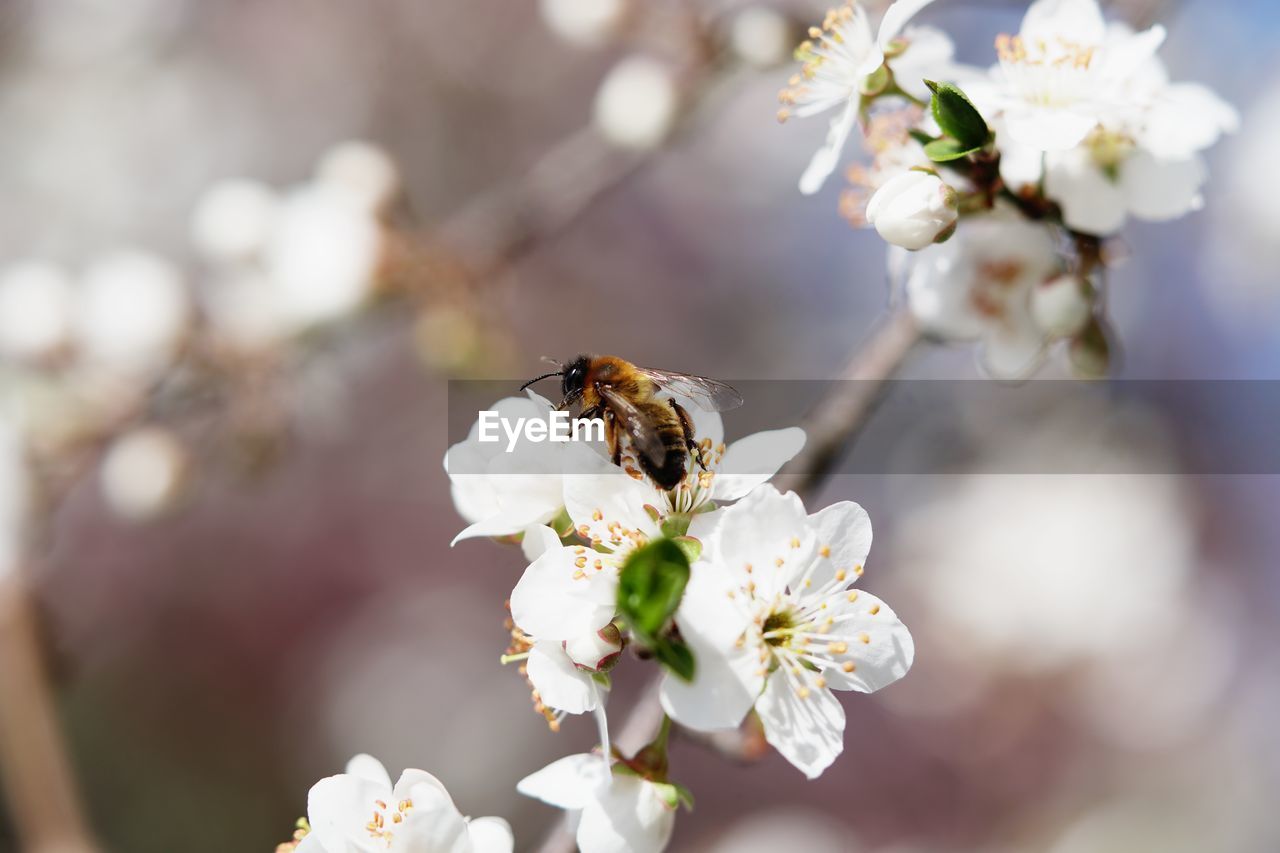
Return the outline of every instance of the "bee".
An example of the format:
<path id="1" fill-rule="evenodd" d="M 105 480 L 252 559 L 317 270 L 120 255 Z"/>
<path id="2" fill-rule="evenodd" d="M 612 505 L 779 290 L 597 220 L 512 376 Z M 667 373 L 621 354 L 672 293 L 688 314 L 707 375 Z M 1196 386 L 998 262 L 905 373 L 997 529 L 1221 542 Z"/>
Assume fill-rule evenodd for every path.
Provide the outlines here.
<path id="1" fill-rule="evenodd" d="M 521 391 L 538 381 L 554 376 L 562 376 L 562 410 L 578 403 L 582 404 L 581 418 L 600 418 L 604 421 L 606 442 L 613 464 L 620 464 L 622 449 L 621 435 L 626 434 L 644 474 L 664 490 L 674 489 L 683 479 L 691 456 L 705 470 L 706 466 L 695 438 L 689 413 L 674 399 L 657 397 L 662 390 L 691 401 L 703 410 L 719 412 L 736 408 L 744 402 L 741 395 L 729 385 L 709 378 L 639 367 L 618 357 L 583 354 L 564 365 L 554 362 L 561 369 L 535 378 L 521 386 Z"/>

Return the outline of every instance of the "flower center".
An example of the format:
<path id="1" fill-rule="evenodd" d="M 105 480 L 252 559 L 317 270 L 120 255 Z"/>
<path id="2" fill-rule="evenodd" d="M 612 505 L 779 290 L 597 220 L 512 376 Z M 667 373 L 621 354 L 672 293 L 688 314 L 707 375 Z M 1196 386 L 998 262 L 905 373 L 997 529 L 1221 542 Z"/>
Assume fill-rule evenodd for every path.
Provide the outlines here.
<path id="1" fill-rule="evenodd" d="M 783 107 L 778 114 L 779 121 L 785 121 L 793 114 L 803 117 L 823 111 L 854 95 L 860 82 L 859 72 L 872 47 L 872 41 L 865 14 L 853 0 L 827 12 L 821 26 L 809 28 L 808 38 L 795 51 L 795 59 L 802 63 L 801 71 L 788 81 L 788 87 L 780 92 L 779 100 Z"/>
<path id="2" fill-rule="evenodd" d="M 791 610 L 772 612 L 765 620 L 762 626 L 762 636 L 766 644 L 776 647 L 789 645 L 791 640 L 791 631 L 796 625 L 794 614 Z"/>
<path id="3" fill-rule="evenodd" d="M 413 803 L 411 799 L 402 799 L 396 805 L 394 809 L 390 808 L 387 802 L 380 799 L 374 801 L 374 808 L 371 819 L 365 827 L 372 839 L 384 841 L 386 846 L 390 848 L 394 832 L 394 828 L 405 820 L 413 808 Z"/>
<path id="4" fill-rule="evenodd" d="M 1029 41 L 1021 37 L 1002 34 L 996 39 L 996 50 L 1006 77 L 1023 98 L 1039 106 L 1048 107 L 1066 106 L 1090 96 L 1098 47 L 1058 38 L 1051 41 L 1040 39 Z"/>

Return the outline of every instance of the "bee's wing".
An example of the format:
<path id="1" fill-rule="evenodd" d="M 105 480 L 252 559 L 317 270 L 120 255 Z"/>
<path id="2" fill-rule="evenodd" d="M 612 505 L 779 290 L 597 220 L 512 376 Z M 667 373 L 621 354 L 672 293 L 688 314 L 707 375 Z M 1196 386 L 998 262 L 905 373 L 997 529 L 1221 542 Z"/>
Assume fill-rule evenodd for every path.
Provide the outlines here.
<path id="1" fill-rule="evenodd" d="M 733 409 L 742 405 L 743 399 L 737 390 L 722 382 L 705 377 L 638 367 L 639 372 L 673 394 L 688 398 L 701 408 L 707 411 L 719 412 Z"/>
<path id="2" fill-rule="evenodd" d="M 641 453 L 658 467 L 664 466 L 666 457 L 666 449 L 659 435 L 642 412 L 629 399 L 606 386 L 599 386 L 598 392 L 622 424 L 637 452 Z"/>

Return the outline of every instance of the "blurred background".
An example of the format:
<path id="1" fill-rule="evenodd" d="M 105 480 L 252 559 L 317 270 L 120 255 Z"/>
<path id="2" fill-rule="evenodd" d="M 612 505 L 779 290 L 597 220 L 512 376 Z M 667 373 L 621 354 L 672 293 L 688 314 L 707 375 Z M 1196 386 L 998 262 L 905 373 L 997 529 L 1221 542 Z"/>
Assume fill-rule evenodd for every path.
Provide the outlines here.
<path id="1" fill-rule="evenodd" d="M 840 218 L 838 181 L 804 199 L 795 182 L 826 130 L 824 119 L 777 126 L 774 115 L 799 30 L 824 12 L 815 2 L 404 0 L 9 0 L 0 5 L 0 326 L 6 421 L 0 436 L 0 569 L 29 577 L 79 783 L 105 849 L 135 853 L 267 851 L 288 838 L 311 784 L 360 751 L 439 775 L 465 814 L 507 816 L 524 850 L 561 815 L 514 792 L 519 777 L 595 741 L 591 720 L 573 719 L 551 735 L 516 671 L 497 665 L 507 641 L 503 603 L 524 565 L 516 549 L 478 540 L 448 547 L 460 527 L 444 473 L 448 379 L 532 377 L 544 357 L 607 351 L 644 364 L 736 380 L 830 379 L 890 311 L 883 242 Z M 1194 464 L 1221 421 L 1250 424 L 1256 399 L 1217 395 L 1174 408 L 1105 401 L 1030 413 L 1015 425 L 972 416 L 965 445 L 937 475 L 843 474 L 827 483 L 819 503 L 851 498 L 868 507 L 877 536 L 863 585 L 891 602 L 918 642 L 911 675 L 880 695 L 847 697 L 846 754 L 813 784 L 775 755 L 741 767 L 686 739 L 675 742 L 672 774 L 697 794 L 697 811 L 679 816 L 672 850 L 734 851 L 1267 851 L 1280 849 L 1277 644 L 1280 478 L 1218 475 Z M 1280 364 L 1280 178 L 1272 153 L 1280 128 L 1280 12 L 1271 0 L 1111 2 L 1111 16 L 1170 29 L 1162 55 L 1174 78 L 1206 82 L 1242 110 L 1243 130 L 1211 151 L 1205 210 L 1172 224 L 1130 223 L 1111 280 L 1111 313 L 1124 350 L 1116 372 L 1129 379 L 1272 380 Z M 920 18 L 953 34 L 961 61 L 990 65 L 995 34 L 1017 31 L 1024 2 L 941 0 Z M 975 378 L 971 348 L 919 345 L 902 370 L 905 378 Z M 928 421 L 896 423 L 904 453 L 932 448 Z M 646 673 L 633 663 L 617 670 L 618 718 Z M 1049 461 L 1018 475 L 987 474 L 1008 457 Z M 1059 473 L 1054 461 L 1084 456 L 1108 474 Z M 11 817 L 0 807 L 0 851 L 19 850 Z M 1269 423 L 1239 453 L 1269 452 Z M 797 422 L 803 412 L 767 412 L 769 426 Z M 12 463 L 19 431 L 26 465 Z"/>

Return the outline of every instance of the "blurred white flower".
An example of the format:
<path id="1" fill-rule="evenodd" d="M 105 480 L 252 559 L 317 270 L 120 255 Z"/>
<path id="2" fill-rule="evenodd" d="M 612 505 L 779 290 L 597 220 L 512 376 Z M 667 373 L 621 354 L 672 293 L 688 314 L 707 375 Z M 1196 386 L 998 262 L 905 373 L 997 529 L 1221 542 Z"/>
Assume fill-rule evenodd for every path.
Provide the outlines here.
<path id="1" fill-rule="evenodd" d="M 339 144 L 325 152 L 320 159 L 316 171 L 317 182 L 349 192 L 356 201 L 372 213 L 380 212 L 392 201 L 400 188 L 401 178 L 396 164 L 387 152 L 373 143 L 357 140 L 351 140 Z"/>
<path id="2" fill-rule="evenodd" d="M 901 78 L 903 87 L 911 92 L 941 64 L 950 62 L 952 45 L 939 31 L 921 28 L 902 33 L 908 21 L 933 0 L 898 0 L 887 9 L 874 38 L 866 13 L 858 3 L 851 0 L 828 12 L 820 28 L 810 28 L 810 41 L 803 42 L 796 53 L 804 65 L 779 97 L 784 106 L 778 118 L 809 117 L 838 107 L 839 113 L 832 119 L 824 146 L 815 154 L 800 180 L 801 193 L 814 194 L 837 167 L 841 153 L 859 117 L 863 99 L 861 90 L 865 79 L 885 63 L 885 51 L 896 51 L 891 63 L 896 78 Z"/>
<path id="3" fill-rule="evenodd" d="M 1043 151 L 1065 151 L 1078 145 L 1103 119 L 1124 114 L 1143 104 L 1129 83 L 1165 40 L 1165 29 L 1158 25 L 1136 35 L 1122 26 L 1109 29 L 1095 0 L 1038 0 L 1027 10 L 1018 36 L 1002 35 L 997 41 L 999 64 L 993 71 L 995 86 L 988 103 L 1003 114 L 1004 126 L 1013 142 Z"/>
<path id="4" fill-rule="evenodd" d="M 745 815 L 710 846 L 707 853 L 775 853 L 786 850 L 802 851 L 806 853 L 855 853 L 866 848 L 857 842 L 853 830 L 816 806 L 785 807 L 763 811 L 757 810 Z"/>
<path id="5" fill-rule="evenodd" d="M 266 273 L 277 291 L 282 315 L 291 325 L 301 328 L 338 319 L 358 308 L 373 291 L 383 254 L 383 239 L 380 227 L 357 194 L 326 184 L 310 184 L 294 190 L 281 203 L 276 227 L 268 244 L 264 260 Z"/>
<path id="6" fill-rule="evenodd" d="M 539 11 L 548 28 L 568 43 L 585 47 L 594 47 L 603 44 L 616 33 L 628 10 L 628 0 L 539 0 Z"/>
<path id="7" fill-rule="evenodd" d="M 239 262 L 253 257 L 265 248 L 276 222 L 279 200 L 275 190 L 260 182 L 242 179 L 232 179 L 218 182 L 209 187 L 198 200 L 192 215 L 191 236 L 194 247 L 209 260 L 220 262 Z"/>
<path id="8" fill-rule="evenodd" d="M 1032 289 L 1030 306 L 1032 317 L 1039 329 L 1050 337 L 1068 337 L 1080 333 L 1091 316 L 1092 306 L 1086 290 L 1087 285 L 1077 276 L 1062 275 L 1039 284 Z"/>
<path id="9" fill-rule="evenodd" d="M 623 769 L 610 773 L 598 755 L 578 754 L 560 759 L 520 781 L 516 787 L 519 792 L 564 810 L 580 813 L 575 840 L 582 853 L 660 853 L 666 846 L 673 830 L 677 803 L 670 798 L 670 786 L 657 784 Z"/>
<path id="10" fill-rule="evenodd" d="M 952 635 L 965 638 L 966 656 L 981 658 L 985 667 L 1033 672 L 1063 668 L 1081 660 L 1111 658 L 1160 629 L 1179 609 L 1192 558 L 1188 521 L 1178 492 L 1169 478 L 1146 473 L 1129 475 L 1075 474 L 1007 476 L 974 474 L 961 479 L 905 519 L 896 536 L 905 558 L 900 577 L 911 579 L 938 622 Z M 1072 438 L 1064 435 L 1062 446 L 1041 445 L 1041 468 L 1055 464 L 1056 454 L 1070 453 Z M 974 590 L 1000 590 L 997 606 L 974 606 Z"/>
<path id="11" fill-rule="evenodd" d="M 80 284 L 76 323 L 77 340 L 82 360 L 98 368 L 133 374 L 158 369 L 172 356 L 187 326 L 189 309 L 187 291 L 178 270 L 165 260 L 143 252 L 127 250 L 104 256 L 87 269 Z"/>
<path id="12" fill-rule="evenodd" d="M 180 441 L 170 431 L 157 427 L 144 427 L 122 435 L 106 452 L 101 469 L 101 487 L 108 506 L 122 518 L 136 522 L 153 518 L 172 506 L 181 493 L 188 465 L 186 452 Z"/>
<path id="13" fill-rule="evenodd" d="M 357 851 L 398 851 L 402 853 L 511 853 L 514 842 L 509 823 L 498 817 L 466 818 L 459 812 L 441 781 L 423 770 L 406 769 L 394 786 L 382 764 L 369 755 L 357 755 L 348 763 L 345 773 L 319 780 L 309 792 L 307 809 L 310 828 L 297 847 L 297 853 L 353 853 Z"/>
<path id="14" fill-rule="evenodd" d="M 765 484 L 728 509 L 695 518 L 689 533 L 704 543 L 676 617 L 681 634 L 694 652 L 698 670 L 692 683 L 666 676 L 660 694 L 665 711 L 680 724 L 699 730 L 736 728 L 754 704 L 768 741 L 810 779 L 819 776 L 843 750 L 844 712 L 831 690 L 873 692 L 901 678 L 911 666 L 915 651 L 909 632 L 888 606 L 874 596 L 848 588 L 861 574 L 871 543 L 871 525 L 864 510 L 854 503 L 840 502 L 810 516 L 797 496 Z"/>
<path id="15" fill-rule="evenodd" d="M 868 203 L 865 215 L 867 220 L 887 242 L 914 251 L 945 240 L 953 233 L 959 215 L 956 191 L 933 173 L 912 169 L 892 178 L 876 191 Z"/>
<path id="16" fill-rule="evenodd" d="M 637 149 L 652 148 L 664 141 L 674 124 L 679 104 L 679 98 L 676 81 L 670 68 L 661 62 L 645 56 L 632 56 L 621 61 L 608 72 L 597 93 L 594 105 L 594 121 L 597 128 L 608 141 L 621 147 Z"/>
<path id="17" fill-rule="evenodd" d="M 1033 320 L 1030 304 L 1032 290 L 1059 272 L 1060 263 L 1054 241 L 1048 228 L 998 213 L 989 216 L 969 218 L 951 241 L 919 252 L 905 286 L 910 308 L 925 332 L 953 340 L 981 340 L 980 362 L 991 375 L 1007 379 L 1026 375 L 1037 366 L 1047 343 L 1046 336 Z"/>
<path id="18" fill-rule="evenodd" d="M 0 271 L 0 355 L 17 359 L 33 359 L 51 355 L 69 342 L 74 315 L 74 298 L 72 285 L 67 275 L 55 265 L 37 261 L 23 261 L 9 266 Z"/>
<path id="19" fill-rule="evenodd" d="M 787 17 L 775 9 L 763 6 L 749 6 L 735 14 L 730 27 L 730 43 L 734 52 L 743 62 L 758 68 L 769 68 L 780 64 L 788 59 L 792 52 L 793 38 L 793 26 Z"/>
<path id="20" fill-rule="evenodd" d="M 237 266 L 214 274 L 201 289 L 200 296 L 202 307 L 220 341 L 238 350 L 255 351 L 275 345 L 292 331 L 282 314 L 280 300 L 271 280 L 257 267 L 250 265 Z"/>

